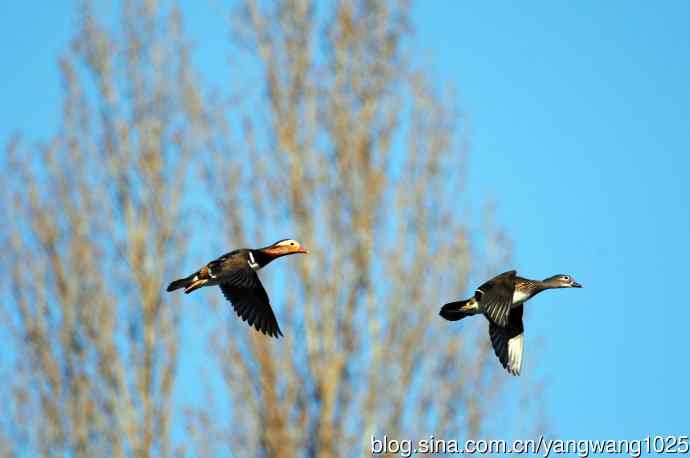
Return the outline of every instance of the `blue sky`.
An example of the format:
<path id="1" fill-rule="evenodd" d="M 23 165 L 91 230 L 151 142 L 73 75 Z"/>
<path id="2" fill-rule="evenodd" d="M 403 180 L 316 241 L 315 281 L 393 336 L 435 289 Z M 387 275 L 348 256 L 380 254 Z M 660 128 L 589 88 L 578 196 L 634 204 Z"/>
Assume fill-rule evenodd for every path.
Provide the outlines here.
<path id="1" fill-rule="evenodd" d="M 550 426 L 561 438 L 636 438 L 651 434 L 689 434 L 690 404 L 687 334 L 690 306 L 682 291 L 688 284 L 690 213 L 688 206 L 690 170 L 690 58 L 690 2 L 551 2 L 419 2 L 414 9 L 416 51 L 438 80 L 454 84 L 471 129 L 470 186 L 474 196 L 490 196 L 498 203 L 497 218 L 515 242 L 514 266 L 525 276 L 541 278 L 559 272 L 571 274 L 585 286 L 583 290 L 546 292 L 530 303 L 526 324 L 526 370 L 547 381 L 546 395 Z M 59 122 L 61 98 L 56 58 L 67 45 L 75 24 L 74 3 L 29 1 L 0 3 L 0 57 L 4 65 L 0 96 L 0 139 L 4 143 L 15 129 L 23 131 L 28 139 L 45 139 Z M 186 10 L 189 31 L 198 46 L 196 58 L 209 80 L 221 81 L 227 76 L 227 35 L 216 3 L 199 2 Z M 510 379 L 517 393 L 532 377 Z"/>
<path id="2" fill-rule="evenodd" d="M 472 136 L 471 189 L 493 196 L 498 204 L 498 218 L 515 242 L 515 267 L 526 276 L 542 277 L 559 272 L 570 273 L 586 286 L 583 290 L 546 292 L 531 303 L 526 325 L 526 371 L 538 373 L 548 381 L 546 392 L 553 428 L 567 438 L 634 438 L 649 434 L 689 433 L 690 417 L 687 324 L 690 320 L 689 302 L 676 296 L 688 283 L 686 278 L 690 228 L 689 194 L 690 154 L 690 33 L 687 26 L 690 2 L 562 2 L 504 3 L 428 2 L 417 6 L 415 17 L 421 49 L 429 54 L 434 73 L 449 78 L 459 89 L 462 105 L 470 120 Z M 542 335 L 548 344 L 541 348 L 533 335 Z M 529 357 L 539 352 L 537 362 Z M 516 385 L 530 381 L 518 379 Z"/>

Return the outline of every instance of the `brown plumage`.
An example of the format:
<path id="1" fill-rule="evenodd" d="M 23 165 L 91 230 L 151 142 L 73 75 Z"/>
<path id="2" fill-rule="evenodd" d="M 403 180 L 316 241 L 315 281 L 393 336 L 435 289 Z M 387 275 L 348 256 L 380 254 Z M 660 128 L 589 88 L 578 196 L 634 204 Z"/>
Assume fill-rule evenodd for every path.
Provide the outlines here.
<path id="1" fill-rule="evenodd" d="M 503 273 L 482 284 L 476 291 L 473 297 L 467 300 L 452 302 L 444 305 L 439 314 L 448 321 L 456 321 L 466 317 L 480 313 L 484 314 L 489 322 L 489 333 L 494 351 L 504 368 L 513 375 L 519 375 L 521 370 L 523 358 L 523 304 L 540 292 L 547 289 L 560 288 L 582 288 L 571 276 L 561 274 L 552 276 L 541 281 L 518 277 L 515 270 Z"/>
<path id="2" fill-rule="evenodd" d="M 219 285 L 224 295 L 232 304 L 239 317 L 258 330 L 269 336 L 278 337 L 283 335 L 270 305 L 270 300 L 258 276 L 257 271 L 275 259 L 287 255 L 299 253 L 308 253 L 297 241 L 290 239 L 284 239 L 266 247 L 255 249 L 249 249 L 245 248 L 232 251 L 210 262 L 197 271 L 186 277 L 171 282 L 167 288 L 168 292 L 183 288 L 186 295 L 201 287 Z"/>

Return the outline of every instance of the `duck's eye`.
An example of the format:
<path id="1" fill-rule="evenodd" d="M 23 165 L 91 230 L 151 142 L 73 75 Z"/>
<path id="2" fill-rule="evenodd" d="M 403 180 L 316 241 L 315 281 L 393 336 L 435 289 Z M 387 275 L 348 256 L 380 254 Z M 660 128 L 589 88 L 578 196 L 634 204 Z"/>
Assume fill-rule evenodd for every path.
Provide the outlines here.
<path id="1" fill-rule="evenodd" d="M 569 276 L 563 276 L 563 279 L 566 281 L 570 281 L 570 280 Z"/>

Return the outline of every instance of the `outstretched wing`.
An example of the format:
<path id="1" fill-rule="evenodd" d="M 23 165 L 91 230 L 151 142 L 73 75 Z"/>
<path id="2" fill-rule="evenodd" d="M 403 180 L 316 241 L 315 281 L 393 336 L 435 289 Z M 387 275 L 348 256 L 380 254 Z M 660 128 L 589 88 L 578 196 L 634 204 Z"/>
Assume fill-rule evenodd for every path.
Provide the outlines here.
<path id="1" fill-rule="evenodd" d="M 523 306 L 521 305 L 510 311 L 508 323 L 506 327 L 497 326 L 494 322 L 489 321 L 489 332 L 493 348 L 496 355 L 506 370 L 513 375 L 520 375 L 523 359 L 524 336 L 523 319 Z"/>
<path id="2" fill-rule="evenodd" d="M 234 309 L 240 318 L 258 330 L 269 336 L 276 337 L 283 336 L 271 307 L 269 298 L 258 276 L 254 270 L 247 266 L 246 268 L 238 269 L 226 278 L 219 285 L 224 295 L 232 304 Z"/>
<path id="3" fill-rule="evenodd" d="M 508 318 L 512 304 L 515 287 L 516 270 L 511 270 L 497 276 L 486 282 L 477 289 L 475 293 L 475 298 L 479 304 L 482 311 L 492 322 L 501 327 L 505 327 L 508 322 Z"/>

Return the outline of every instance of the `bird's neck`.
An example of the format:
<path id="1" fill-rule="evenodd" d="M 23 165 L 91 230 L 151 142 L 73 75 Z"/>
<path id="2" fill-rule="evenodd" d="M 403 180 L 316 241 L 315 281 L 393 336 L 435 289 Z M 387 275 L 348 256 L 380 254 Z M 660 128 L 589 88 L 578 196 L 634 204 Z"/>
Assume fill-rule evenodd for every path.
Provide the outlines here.
<path id="1" fill-rule="evenodd" d="M 280 256 L 265 252 L 261 249 L 257 249 L 255 250 L 249 250 L 249 259 L 250 265 L 254 262 L 257 266 L 255 269 L 257 270 L 265 266 L 275 259 Z"/>
<path id="2" fill-rule="evenodd" d="M 541 281 L 522 278 L 518 278 L 516 288 L 516 294 L 519 290 L 521 296 L 525 297 L 524 301 L 533 297 L 543 291 L 550 288 L 548 285 Z"/>
<path id="3" fill-rule="evenodd" d="M 254 262 L 258 265 L 257 269 L 261 268 L 268 264 L 272 261 L 278 258 L 286 255 L 291 253 L 275 250 L 270 250 L 267 248 L 273 248 L 271 247 L 249 250 L 250 256 L 250 263 L 253 256 Z"/>

